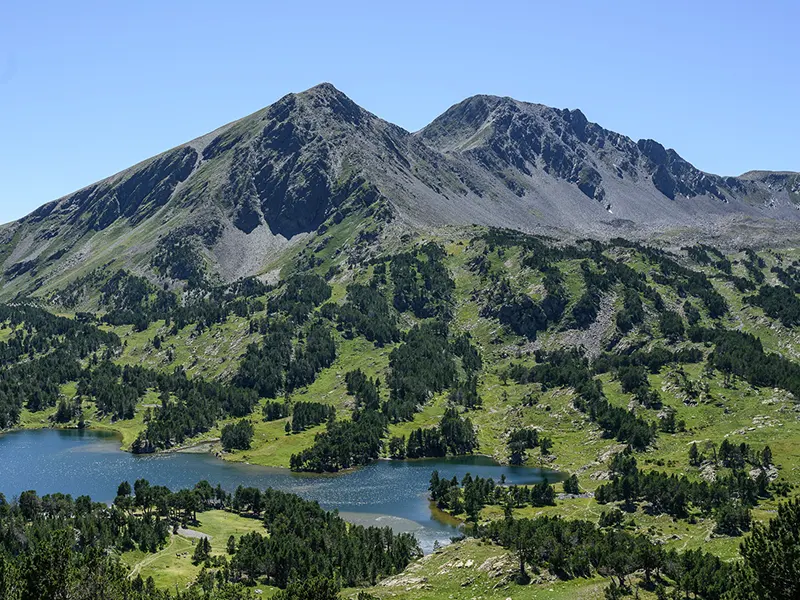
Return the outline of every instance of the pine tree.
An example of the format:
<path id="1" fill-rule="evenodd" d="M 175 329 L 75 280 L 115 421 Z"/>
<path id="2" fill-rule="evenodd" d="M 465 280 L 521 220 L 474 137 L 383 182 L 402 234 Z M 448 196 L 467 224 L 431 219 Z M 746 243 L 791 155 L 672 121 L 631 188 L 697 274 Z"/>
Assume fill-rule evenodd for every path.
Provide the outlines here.
<path id="1" fill-rule="evenodd" d="M 192 561 L 195 565 L 203 563 L 209 558 L 211 547 L 208 538 L 204 536 L 198 540 L 193 553 Z"/>
<path id="2" fill-rule="evenodd" d="M 572 494 L 576 495 L 580 493 L 577 475 L 573 474 L 563 482 L 564 492 L 568 494 Z"/>
<path id="3" fill-rule="evenodd" d="M 740 578 L 736 583 L 734 596 L 737 600 L 749 598 L 769 598 L 773 600 L 790 600 L 800 597 L 800 559 L 797 552 L 798 536 L 800 529 L 800 499 L 795 499 L 778 507 L 778 515 L 766 524 L 756 524 L 750 536 L 744 540 L 739 550 L 744 560 L 744 567 L 740 572 Z"/>
<path id="4" fill-rule="evenodd" d="M 692 466 L 699 466 L 700 462 L 700 454 L 696 443 L 693 442 L 690 448 L 689 453 L 689 464 Z"/>
<path id="5" fill-rule="evenodd" d="M 773 458 L 772 456 L 772 452 L 769 446 L 765 446 L 761 454 L 761 466 L 766 469 L 768 469 L 772 463 Z"/>

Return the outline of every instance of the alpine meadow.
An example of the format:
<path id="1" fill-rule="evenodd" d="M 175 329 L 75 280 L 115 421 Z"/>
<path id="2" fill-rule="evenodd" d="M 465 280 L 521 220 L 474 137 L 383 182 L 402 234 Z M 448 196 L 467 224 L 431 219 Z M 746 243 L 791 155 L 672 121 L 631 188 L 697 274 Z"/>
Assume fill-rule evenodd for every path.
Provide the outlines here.
<path id="1" fill-rule="evenodd" d="M 800 598 L 800 173 L 758 170 L 730 178 L 703 172 L 653 139 L 634 140 L 589 121 L 583 113 L 489 95 L 468 97 L 413 134 L 363 109 L 325 82 L 41 207 L 0 229 L 0 583 L 2 600 L 75 599 L 177 600 L 271 598 L 278 600 L 618 599 L 788 600 Z M 137 475 L 77 491 L 60 481 L 32 490 L 37 464 L 20 464 L 22 488 L 10 483 L 15 443 L 43 444 L 66 431 L 80 436 L 82 447 L 56 457 L 66 472 L 105 435 L 116 444 L 96 461 L 131 460 Z M 413 466 L 425 517 L 452 534 L 424 543 L 409 512 L 380 512 L 394 499 L 381 492 L 398 464 Z M 270 474 L 294 483 L 285 489 L 215 481 L 209 477 L 170 486 L 157 473 L 201 454 L 235 474 Z M 322 501 L 313 490 L 334 488 L 343 498 Z M 359 473 L 375 474 L 348 488 Z"/>

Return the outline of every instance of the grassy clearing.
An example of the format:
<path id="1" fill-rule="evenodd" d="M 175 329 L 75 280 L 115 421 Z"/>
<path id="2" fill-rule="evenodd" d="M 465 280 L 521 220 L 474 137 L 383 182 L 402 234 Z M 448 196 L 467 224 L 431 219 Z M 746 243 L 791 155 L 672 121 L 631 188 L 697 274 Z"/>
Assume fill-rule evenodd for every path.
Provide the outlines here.
<path id="1" fill-rule="evenodd" d="M 184 589 L 189 583 L 193 581 L 200 569 L 191 563 L 191 557 L 193 549 L 192 540 L 176 535 L 172 535 L 164 548 L 155 554 L 148 554 L 137 550 L 123 554 L 122 559 L 131 569 L 132 576 L 140 575 L 145 579 L 151 576 L 157 587 L 164 589 Z"/>
<path id="2" fill-rule="evenodd" d="M 428 403 L 424 406 L 420 412 L 416 413 L 412 421 L 396 423 L 389 426 L 389 437 L 398 436 L 403 436 L 407 438 L 413 430 L 420 428 L 432 428 L 438 426 L 447 404 L 446 399 L 446 394 L 442 393 L 437 395 Z"/>
<path id="3" fill-rule="evenodd" d="M 471 539 L 448 546 L 412 564 L 401 574 L 387 579 L 365 591 L 381 599 L 392 598 L 407 600 L 450 600 L 456 598 L 480 598 L 484 600 L 527 599 L 586 600 L 602 597 L 602 588 L 608 583 L 603 579 L 578 579 L 571 581 L 534 580 L 529 586 L 519 586 L 512 580 L 517 567 L 514 557 L 501 547 Z M 356 598 L 357 590 L 344 590 L 342 598 Z"/>
<path id="4" fill-rule="evenodd" d="M 27 409 L 23 409 L 20 414 L 20 419 L 17 428 L 22 429 L 41 429 L 50 427 L 52 423 L 51 417 L 55 414 L 57 408 L 53 407 L 42 411 L 32 412 Z"/>
<path id="5" fill-rule="evenodd" d="M 134 331 L 132 326 L 121 326 L 112 328 L 124 343 L 123 352 L 117 361 L 120 364 L 140 365 L 165 371 L 172 371 L 176 367 L 183 367 L 190 376 L 200 376 L 208 379 L 227 378 L 233 375 L 248 344 L 259 339 L 258 335 L 249 333 L 249 320 L 231 314 L 224 323 L 214 325 L 198 335 L 195 326 L 189 325 L 180 330 L 176 335 L 169 335 L 169 328 L 165 327 L 164 321 L 153 322 L 146 330 L 140 332 Z M 160 349 L 154 348 L 152 341 L 156 335 L 166 338 Z"/>
<path id="6" fill-rule="evenodd" d="M 98 415 L 93 403 L 88 404 L 91 408 L 85 412 L 85 417 L 90 429 L 96 429 L 112 431 L 118 433 L 121 437 L 121 448 L 127 451 L 138 435 L 145 427 L 143 419 L 147 407 L 160 406 L 159 394 L 152 390 L 145 393 L 143 397 L 137 404 L 134 418 L 126 420 L 113 420 L 109 415 Z"/>
<path id="7" fill-rule="evenodd" d="M 626 514 L 625 527 L 628 532 L 646 534 L 666 548 L 681 551 L 699 549 L 716 554 L 724 560 L 736 560 L 738 556 L 738 549 L 742 539 L 713 534 L 714 523 L 713 519 L 698 518 L 696 523 L 690 523 L 686 520 L 678 520 L 666 515 L 650 515 L 641 510 Z M 601 514 L 612 508 L 600 505 L 591 498 L 567 498 L 558 500 L 556 506 L 538 507 L 526 507 L 514 510 L 515 518 L 534 518 L 540 516 L 559 516 L 564 518 L 585 520 L 597 523 Z M 490 520 L 503 518 L 503 510 L 497 506 L 490 506 L 483 509 L 481 519 Z M 756 518 L 770 518 L 771 513 L 764 509 L 759 509 L 753 513 Z"/>
<path id="8" fill-rule="evenodd" d="M 702 364 L 685 365 L 679 370 L 673 367 L 665 367 L 659 374 L 649 375 L 650 386 L 660 392 L 664 405 L 676 410 L 676 419 L 685 421 L 687 430 L 672 434 L 662 433 L 658 436 L 655 447 L 640 455 L 639 462 L 643 468 L 654 468 L 676 474 L 699 474 L 697 469 L 688 466 L 688 449 L 695 441 L 701 449 L 705 443 L 719 444 L 724 438 L 736 444 L 745 442 L 759 449 L 768 444 L 772 450 L 775 462 L 782 478 L 795 482 L 800 471 L 800 450 L 796 442 L 800 434 L 800 418 L 795 401 L 785 391 L 768 388 L 756 388 L 744 381 L 733 377 L 727 385 L 723 375 L 717 372 L 706 374 Z M 608 375 L 603 375 L 604 390 L 610 401 L 621 406 L 628 406 L 632 396 L 622 393 L 619 384 Z M 655 422 L 658 411 L 636 407 L 637 413 Z M 707 388 L 707 392 L 700 392 L 696 398 L 689 397 L 683 390 L 687 383 L 693 389 Z"/>
<path id="9" fill-rule="evenodd" d="M 191 563 L 192 554 L 197 540 L 179 535 L 172 535 L 165 548 L 155 554 L 148 554 L 137 550 L 124 553 L 121 560 L 132 569 L 131 576 L 141 575 L 144 580 L 152 576 L 157 587 L 169 589 L 183 589 L 194 580 L 202 567 Z M 198 523 L 190 528 L 209 536 L 213 555 L 225 555 L 228 537 L 232 534 L 237 541 L 243 535 L 252 531 L 265 531 L 260 520 L 247 518 L 221 510 L 213 510 L 198 514 Z M 262 592 L 270 592 L 271 588 L 263 585 Z"/>

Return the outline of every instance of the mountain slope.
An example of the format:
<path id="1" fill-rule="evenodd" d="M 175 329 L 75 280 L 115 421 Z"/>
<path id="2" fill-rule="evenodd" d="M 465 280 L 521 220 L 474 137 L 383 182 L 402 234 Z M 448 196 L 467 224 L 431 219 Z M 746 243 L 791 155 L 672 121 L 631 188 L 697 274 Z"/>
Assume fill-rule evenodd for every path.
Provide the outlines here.
<path id="1" fill-rule="evenodd" d="M 0 262 L 4 297 L 49 293 L 102 268 L 124 267 L 167 285 L 198 279 L 230 281 L 239 277 L 265 273 L 278 264 L 292 242 L 323 231 L 357 210 L 412 229 L 451 224 L 483 224 L 518 229 L 578 233 L 606 237 L 622 231 L 633 237 L 649 236 L 658 229 L 690 228 L 716 231 L 735 219 L 758 219 L 770 226 L 774 219 L 797 219 L 800 188 L 797 174 L 752 172 L 735 179 L 705 174 L 653 140 L 635 141 L 589 122 L 580 111 L 560 110 L 493 96 L 475 96 L 456 105 L 414 135 L 365 111 L 328 83 L 286 96 L 269 107 L 44 206 L 19 221 L 0 227 Z"/>
<path id="2" fill-rule="evenodd" d="M 696 226 L 706 220 L 733 215 L 748 215 L 754 217 L 795 218 L 798 187 L 796 174 L 787 174 L 769 181 L 764 177 L 746 175 L 739 178 L 718 176 L 704 173 L 654 140 L 634 140 L 589 122 L 580 110 L 558 109 L 491 96 L 474 96 L 452 107 L 417 134 L 432 148 L 465 161 L 473 167 L 493 174 L 510 192 L 527 199 L 540 210 L 546 206 L 552 224 L 575 227 L 583 231 L 598 230 L 597 221 L 611 222 L 614 218 L 630 220 L 639 225 Z M 587 198 L 598 201 L 596 205 L 586 202 Z"/>

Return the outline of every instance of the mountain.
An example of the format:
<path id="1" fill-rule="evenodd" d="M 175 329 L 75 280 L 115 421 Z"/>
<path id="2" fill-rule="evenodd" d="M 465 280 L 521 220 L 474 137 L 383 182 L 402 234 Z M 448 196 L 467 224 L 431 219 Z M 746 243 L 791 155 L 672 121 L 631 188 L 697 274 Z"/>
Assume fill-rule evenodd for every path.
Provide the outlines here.
<path id="1" fill-rule="evenodd" d="M 628 220 L 640 226 L 696 226 L 707 220 L 734 214 L 745 214 L 755 217 L 796 218 L 800 189 L 800 179 L 796 173 L 784 173 L 777 177 L 747 174 L 741 177 L 721 177 L 703 172 L 654 140 L 633 140 L 588 121 L 580 110 L 563 110 L 491 96 L 474 96 L 452 107 L 417 134 L 431 147 L 468 164 L 472 169 L 489 173 L 510 192 L 525 200 L 527 205 L 542 214 L 542 222 L 585 231 L 597 230 L 596 225 L 613 223 L 613 219 Z"/>
<path id="2" fill-rule="evenodd" d="M 749 172 L 739 177 L 722 177 L 702 172 L 656 141 L 631 139 L 590 122 L 579 110 L 561 110 L 494 96 L 473 96 L 454 106 L 419 132 L 411 133 L 364 110 L 330 84 L 321 84 L 304 92 L 287 95 L 269 107 L 45 205 L 24 218 L 0 228 L 0 263 L 4 296 L 50 292 L 113 264 L 171 283 L 207 277 L 228 281 L 244 276 L 268 273 L 295 242 L 326 231 L 351 214 L 392 224 L 391 230 L 411 230 L 447 225 L 477 224 L 572 235 L 647 237 L 665 229 L 715 233 L 743 224 L 780 228 L 780 220 L 796 221 L 800 215 L 800 176 L 796 173 Z"/>
<path id="3" fill-rule="evenodd" d="M 206 598 L 340 598 L 549 597 L 572 598 L 666 597 L 727 598 L 797 598 L 797 578 L 754 555 L 750 542 L 791 563 L 800 511 L 800 248 L 797 241 L 798 173 L 756 171 L 729 178 L 704 173 L 652 140 L 635 141 L 591 123 L 581 113 L 488 96 L 469 97 L 414 134 L 360 108 L 329 84 L 310 89 L 43 207 L 0 230 L 0 454 L 16 476 L 0 479 L 0 528 L 27 536 L 0 536 L 0 590 L 20 590 L 15 598 L 85 597 L 77 589 L 116 589 L 140 600 Z M 115 508 L 89 501 L 77 487 L 39 498 L 33 490 L 40 460 L 74 473 L 78 452 L 49 453 L 49 428 L 111 432 L 123 449 L 139 454 L 194 448 L 225 460 L 307 473 L 292 489 L 308 500 L 250 487 L 232 471 L 225 491 L 212 480 L 178 492 L 146 481 L 91 483 Z M 460 521 L 480 523 L 460 542 L 446 526 L 441 550 L 421 527 L 408 527 L 408 499 Z M 421 485 L 398 495 L 397 462 L 345 475 L 372 462 L 419 459 L 409 477 Z M 321 512 L 318 484 L 340 471 L 341 493 L 326 495 L 342 516 Z M 389 507 L 384 515 L 345 514 L 351 498 Z M 187 524 L 206 541 L 194 543 L 175 527 Z M 2 439 L 8 429 L 29 429 L 8 447 Z M 410 531 L 433 553 L 420 561 Z M 64 480 L 58 468 L 46 468 L 54 483 Z M 504 473 L 485 458 L 515 467 Z M 290 573 L 318 574 L 293 582 Z"/>

